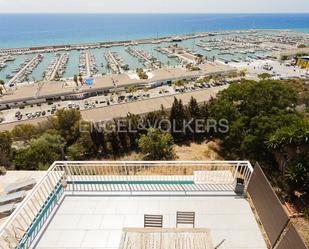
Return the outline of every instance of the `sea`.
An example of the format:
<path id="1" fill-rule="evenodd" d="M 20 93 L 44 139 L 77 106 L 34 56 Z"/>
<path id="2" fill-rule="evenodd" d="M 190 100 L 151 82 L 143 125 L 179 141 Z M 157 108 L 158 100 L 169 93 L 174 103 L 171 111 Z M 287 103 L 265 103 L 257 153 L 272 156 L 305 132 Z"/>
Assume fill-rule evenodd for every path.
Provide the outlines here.
<path id="1" fill-rule="evenodd" d="M 0 14 L 0 48 L 17 47 L 23 47 L 43 45 L 92 42 L 99 41 L 105 41 L 122 40 L 162 36 L 174 34 L 192 33 L 199 31 L 216 31 L 242 29 L 295 29 L 309 32 L 309 14 Z"/>
<path id="2" fill-rule="evenodd" d="M 307 14 L 0 14 L 0 48 L 14 48 L 49 45 L 82 43 L 104 41 L 124 40 L 146 38 L 154 38 L 169 35 L 175 35 L 205 31 L 243 30 L 248 29 L 287 29 L 296 31 L 309 33 L 309 13 Z M 71 51 L 69 64 L 64 77 L 69 77 L 78 72 L 78 63 L 79 51 Z M 8 64 L 8 66 L 0 72 L 0 79 L 5 79 L 5 75 L 10 74 L 12 70 L 16 69 L 24 60 L 33 55 L 27 55 L 23 56 L 18 56 L 14 62 Z M 54 55 L 50 53 L 45 56 L 43 61 L 34 72 L 32 76 L 37 79 L 41 77 L 44 70 L 50 63 Z M 116 47 L 112 49 L 119 53 L 130 64 L 131 68 L 142 67 L 136 58 L 129 56 L 122 48 Z M 98 64 L 105 64 L 104 54 L 104 50 L 93 50 Z M 145 45 L 141 48 L 152 53 L 153 53 L 153 47 Z M 161 55 L 155 55 L 165 62 L 167 59 Z M 106 68 L 103 67 L 99 70 L 101 74 L 106 72 Z M 195 41 L 186 41 L 186 45 L 192 45 Z M 176 63 L 172 61 L 168 64 Z"/>

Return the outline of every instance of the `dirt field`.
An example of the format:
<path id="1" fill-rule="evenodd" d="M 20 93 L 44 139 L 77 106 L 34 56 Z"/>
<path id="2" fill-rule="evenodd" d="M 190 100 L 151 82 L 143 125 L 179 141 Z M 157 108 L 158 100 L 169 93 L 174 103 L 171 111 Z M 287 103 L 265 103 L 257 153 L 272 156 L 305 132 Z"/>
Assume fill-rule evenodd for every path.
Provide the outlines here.
<path id="1" fill-rule="evenodd" d="M 175 151 L 178 158 L 175 160 L 224 160 L 224 158 L 220 157 L 218 153 L 219 147 L 219 143 L 216 141 L 210 141 L 208 142 L 204 142 L 200 144 L 194 143 L 187 145 L 180 146 L 176 145 L 175 147 Z"/>
<path id="2" fill-rule="evenodd" d="M 179 161 L 192 160 L 199 160 L 197 161 L 206 160 L 225 160 L 218 154 L 219 146 L 219 142 L 217 141 L 210 141 L 208 142 L 204 142 L 200 144 L 195 143 L 191 143 L 187 145 L 181 145 L 183 146 L 175 145 L 174 148 L 177 158 L 175 159 Z M 126 155 L 126 156 L 119 158 L 119 160 L 143 160 L 142 155 L 139 154 L 135 152 L 131 153 Z"/>

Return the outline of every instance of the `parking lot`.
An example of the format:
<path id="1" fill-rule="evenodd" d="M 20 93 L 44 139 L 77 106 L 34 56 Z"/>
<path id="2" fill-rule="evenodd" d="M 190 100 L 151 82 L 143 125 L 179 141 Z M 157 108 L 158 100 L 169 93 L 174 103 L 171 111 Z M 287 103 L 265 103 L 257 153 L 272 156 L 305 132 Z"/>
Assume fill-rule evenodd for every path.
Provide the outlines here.
<path id="1" fill-rule="evenodd" d="M 276 60 L 255 60 L 250 62 L 230 63 L 231 66 L 234 66 L 240 69 L 247 69 L 247 76 L 245 77 L 256 80 L 258 79 L 258 75 L 264 73 L 268 73 L 272 75 L 274 80 L 275 79 L 280 79 L 282 80 L 291 78 L 295 78 L 295 77 L 304 79 L 309 78 L 309 73 L 308 69 L 303 69 L 296 66 L 291 65 L 290 61 L 281 62 Z"/>
<path id="2" fill-rule="evenodd" d="M 2 119 L 2 123 L 8 123 L 26 120 L 32 120 L 37 119 L 43 117 L 50 116 L 54 115 L 57 110 L 62 109 L 69 109 L 86 110 L 98 108 L 106 106 L 114 105 L 133 102 L 142 100 L 155 98 L 174 95 L 190 92 L 192 92 L 204 89 L 211 88 L 228 84 L 227 81 L 222 81 L 215 83 L 211 82 L 207 84 L 198 84 L 195 82 L 188 82 L 182 86 L 167 85 L 158 87 L 153 89 L 142 90 L 138 90 L 130 93 L 128 92 L 122 92 L 112 93 L 105 95 L 91 97 L 84 100 L 64 101 L 32 105 L 22 108 L 6 110 L 2 111 L 0 117 Z"/>

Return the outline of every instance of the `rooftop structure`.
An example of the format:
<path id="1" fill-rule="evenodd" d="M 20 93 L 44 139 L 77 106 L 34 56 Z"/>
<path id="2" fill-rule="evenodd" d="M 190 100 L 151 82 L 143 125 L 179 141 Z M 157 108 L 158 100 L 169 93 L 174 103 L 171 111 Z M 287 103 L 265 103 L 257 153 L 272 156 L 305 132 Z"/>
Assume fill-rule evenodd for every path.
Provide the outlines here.
<path id="1" fill-rule="evenodd" d="M 201 71 L 188 71 L 184 68 L 163 68 L 152 71 L 153 77 L 146 80 L 139 80 L 129 77 L 129 75 L 125 73 L 121 74 L 116 74 L 94 77 L 94 84 L 90 87 L 86 84 L 77 87 L 74 83 L 66 87 L 65 82 L 50 81 L 42 82 L 35 84 L 20 86 L 14 90 L 10 91 L 8 90 L 7 94 L 0 97 L 0 110 L 8 107 L 14 107 L 34 103 L 42 103 L 49 100 L 64 99 L 77 99 L 82 98 L 88 94 L 100 92 L 109 91 L 115 87 L 115 81 L 119 89 L 134 85 L 140 85 L 142 86 L 154 84 L 158 82 L 163 84 L 169 81 L 174 81 L 180 79 L 195 79 L 199 77 L 214 74 L 224 74 L 237 71 L 237 69 L 218 63 L 209 62 L 201 65 Z"/>
<path id="2" fill-rule="evenodd" d="M 305 57 L 298 58 L 297 61 L 297 66 L 301 67 L 302 68 L 309 69 L 309 56 L 303 56 Z"/>
<path id="3" fill-rule="evenodd" d="M 77 248 L 134 249 L 251 249 L 307 249 L 267 179 L 258 163 L 253 168 L 249 161 L 74 161 L 54 162 L 20 204 L 12 204 L 13 212 L 0 227 L 0 249 L 22 249 L 35 248 L 50 249 Z"/>
<path id="4" fill-rule="evenodd" d="M 197 244 L 190 247 L 181 246 L 178 248 L 199 248 L 197 243 L 205 243 L 211 249 L 223 242 L 222 248 L 267 249 L 266 244 L 256 220 L 248 202 L 242 195 L 236 195 L 234 191 L 235 178 L 240 178 L 244 179 L 244 187 L 247 188 L 253 171 L 251 164 L 247 161 L 177 162 L 146 162 L 140 161 L 126 162 L 96 161 L 94 162 L 55 162 L 0 229 L 0 248 L 108 248 L 112 249 L 121 248 L 127 248 L 128 244 L 137 245 L 136 239 L 141 238 L 149 243 L 159 243 L 158 238 L 163 238 L 170 243 L 175 243 L 175 238 L 183 244 L 189 236 Z M 144 230 L 144 214 L 153 215 L 162 215 L 162 230 Z M 195 213 L 195 228 L 189 225 L 176 224 L 176 211 Z M 125 233 L 129 241 L 124 240 Z M 151 234 L 150 238 L 144 232 Z M 153 248 L 166 248 L 162 246 Z"/>

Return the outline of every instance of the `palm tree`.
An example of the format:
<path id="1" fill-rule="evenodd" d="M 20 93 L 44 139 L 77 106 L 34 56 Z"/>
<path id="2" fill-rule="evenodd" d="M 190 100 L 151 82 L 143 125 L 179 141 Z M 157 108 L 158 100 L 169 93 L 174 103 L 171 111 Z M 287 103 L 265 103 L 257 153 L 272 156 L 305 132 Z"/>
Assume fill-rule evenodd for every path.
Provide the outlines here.
<path id="1" fill-rule="evenodd" d="M 79 76 L 79 81 L 82 86 L 83 84 L 83 79 L 81 73 Z"/>
<path id="2" fill-rule="evenodd" d="M 57 70 L 54 77 L 55 81 L 59 81 L 60 79 L 60 77 L 58 72 Z"/>
<path id="3" fill-rule="evenodd" d="M 136 87 L 134 86 L 129 86 L 127 90 L 128 93 L 132 93 L 137 91 Z"/>
<path id="4" fill-rule="evenodd" d="M 3 94 L 3 90 L 6 91 L 5 84 L 6 83 L 2 80 L 0 80 L 1 90 L 1 96 Z"/>
<path id="5" fill-rule="evenodd" d="M 246 76 L 247 70 L 248 69 L 242 69 L 241 71 L 240 69 L 239 75 L 242 79 L 243 78 Z"/>
<path id="6" fill-rule="evenodd" d="M 78 78 L 76 74 L 74 74 L 73 80 L 75 83 L 77 87 L 78 85 Z"/>
<path id="7" fill-rule="evenodd" d="M 111 67 L 109 63 L 106 64 L 106 68 L 108 72 L 109 74 L 110 72 Z"/>
<path id="8" fill-rule="evenodd" d="M 27 74 L 25 77 L 25 82 L 26 80 L 29 84 L 29 76 Z"/>

